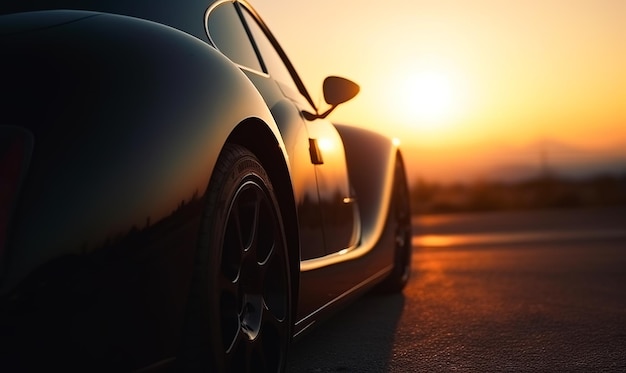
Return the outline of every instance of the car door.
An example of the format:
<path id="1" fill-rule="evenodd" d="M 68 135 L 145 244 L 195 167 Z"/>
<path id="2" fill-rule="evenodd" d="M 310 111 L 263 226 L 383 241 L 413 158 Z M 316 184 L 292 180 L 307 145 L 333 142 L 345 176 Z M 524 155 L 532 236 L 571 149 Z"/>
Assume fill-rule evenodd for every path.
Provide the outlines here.
<path id="1" fill-rule="evenodd" d="M 342 140 L 332 123 L 324 119 L 306 119 L 311 116 L 303 113 L 317 113 L 315 106 L 293 67 L 280 47 L 258 18 L 254 17 L 251 11 L 242 6 L 241 12 L 259 53 L 263 64 L 269 75 L 269 79 L 278 86 L 283 94 L 300 112 L 296 122 L 304 127 L 308 136 L 309 163 L 313 165 L 316 181 L 320 213 L 321 213 L 325 248 L 325 253 L 329 254 L 348 249 L 356 245 L 359 231 L 357 204 L 351 193 L 344 150 Z M 288 127 L 289 123 L 277 123 L 279 128 Z"/>
<path id="2" fill-rule="evenodd" d="M 322 119 L 306 120 L 303 112 L 316 113 L 317 109 L 289 61 L 265 26 L 252 11 L 238 3 L 223 3 L 210 12 L 207 24 L 210 37 L 220 51 L 240 66 L 259 91 L 270 109 L 282 135 L 289 155 L 301 233 L 302 259 L 311 259 L 354 247 L 357 242 L 359 230 L 357 205 L 351 195 L 342 140 L 331 122 Z"/>

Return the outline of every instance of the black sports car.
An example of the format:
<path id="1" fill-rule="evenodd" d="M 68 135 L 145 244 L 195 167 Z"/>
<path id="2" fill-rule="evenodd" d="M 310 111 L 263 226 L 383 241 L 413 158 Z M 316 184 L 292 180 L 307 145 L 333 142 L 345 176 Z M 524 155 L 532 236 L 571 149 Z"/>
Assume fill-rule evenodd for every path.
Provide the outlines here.
<path id="1" fill-rule="evenodd" d="M 0 6 L 0 266 L 0 371 L 190 371 L 283 371 L 290 342 L 351 299 L 376 285 L 384 291 L 402 291 L 410 273 L 411 233 L 406 181 L 401 152 L 390 139 L 360 128 L 333 124 L 325 119 L 334 108 L 358 94 L 358 85 L 340 77 L 328 77 L 322 86 L 328 109 L 316 105 L 273 35 L 249 4 L 243 1 L 175 0 L 4 0 Z"/>

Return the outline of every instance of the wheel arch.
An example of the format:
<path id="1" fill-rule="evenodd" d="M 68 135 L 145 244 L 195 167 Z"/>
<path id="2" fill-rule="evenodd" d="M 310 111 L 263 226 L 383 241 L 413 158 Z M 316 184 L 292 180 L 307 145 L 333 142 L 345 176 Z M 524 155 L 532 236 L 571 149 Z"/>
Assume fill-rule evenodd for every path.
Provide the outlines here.
<path id="1" fill-rule="evenodd" d="M 335 125 L 343 141 L 351 185 L 355 192 L 360 212 L 363 230 L 363 241 L 377 241 L 382 233 L 389 213 L 390 203 L 393 191 L 393 184 L 395 165 L 399 154 L 401 159 L 400 150 L 393 140 L 380 134 L 360 128 L 344 125 Z"/>

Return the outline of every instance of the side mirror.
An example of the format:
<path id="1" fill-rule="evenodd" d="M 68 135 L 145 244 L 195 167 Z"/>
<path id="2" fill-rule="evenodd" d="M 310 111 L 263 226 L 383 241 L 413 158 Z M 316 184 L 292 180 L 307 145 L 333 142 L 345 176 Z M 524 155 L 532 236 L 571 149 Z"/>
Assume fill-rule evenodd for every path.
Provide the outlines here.
<path id="1" fill-rule="evenodd" d="M 323 92 L 325 100 L 330 106 L 335 106 L 348 101 L 353 98 L 359 93 L 360 89 L 359 85 L 345 78 L 334 76 L 329 76 L 324 80 L 323 87 Z"/>
<path id="2" fill-rule="evenodd" d="M 328 76 L 323 83 L 323 92 L 326 103 L 332 106 L 327 111 L 321 114 L 313 114 L 305 111 L 303 114 L 307 120 L 322 119 L 327 117 L 338 105 L 348 101 L 353 98 L 359 93 L 360 89 L 359 85 L 345 78 L 334 76 Z"/>

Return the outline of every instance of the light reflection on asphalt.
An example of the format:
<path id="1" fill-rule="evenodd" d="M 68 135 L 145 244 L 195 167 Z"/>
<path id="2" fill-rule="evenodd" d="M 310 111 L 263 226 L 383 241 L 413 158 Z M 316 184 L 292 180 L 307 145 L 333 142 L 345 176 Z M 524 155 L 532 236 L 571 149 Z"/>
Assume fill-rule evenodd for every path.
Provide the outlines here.
<path id="1" fill-rule="evenodd" d="M 438 248 L 462 246 L 487 245 L 513 243 L 548 242 L 561 241 L 607 239 L 622 238 L 626 237 L 626 230 L 590 230 L 574 231 L 568 230 L 566 231 L 539 231 L 519 232 L 460 234 L 430 234 L 413 236 L 412 240 L 412 244 L 417 247 L 426 248 Z"/>

